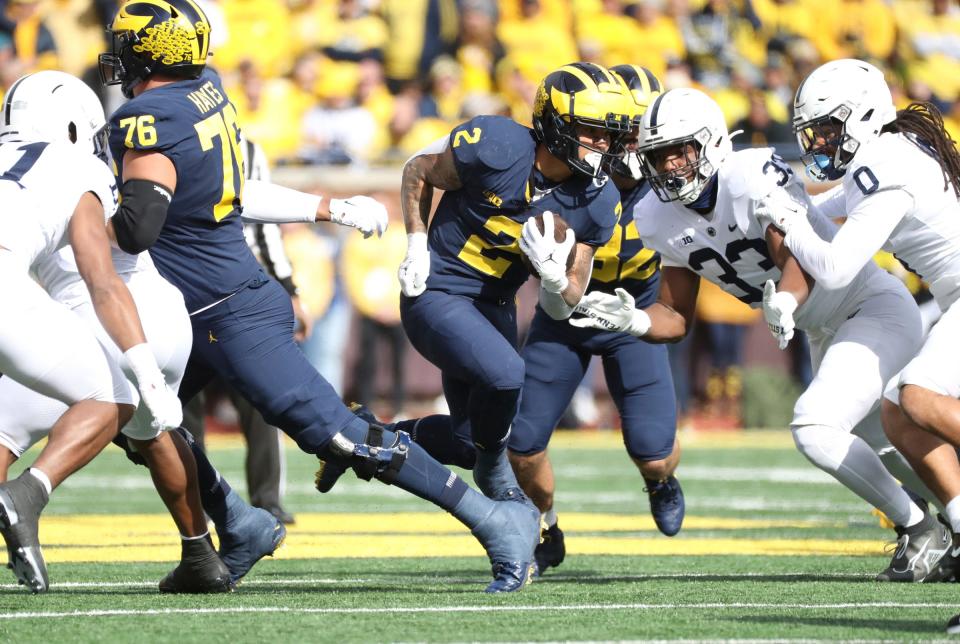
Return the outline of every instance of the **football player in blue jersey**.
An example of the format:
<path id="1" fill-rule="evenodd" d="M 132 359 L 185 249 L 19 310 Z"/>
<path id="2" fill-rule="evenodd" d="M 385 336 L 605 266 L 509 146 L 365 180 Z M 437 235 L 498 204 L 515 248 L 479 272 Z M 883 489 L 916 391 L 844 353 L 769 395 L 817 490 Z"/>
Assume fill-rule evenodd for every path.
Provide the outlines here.
<path id="1" fill-rule="evenodd" d="M 265 275 L 244 241 L 241 218 L 244 209 L 269 217 L 260 221 L 327 220 L 356 227 L 367 233 L 380 229 L 382 206 L 365 196 L 329 202 L 270 184 L 249 181 L 245 192 L 237 116 L 216 74 L 206 67 L 211 24 L 193 0 L 130 0 L 124 3 L 112 24 L 113 51 L 100 57 L 103 82 L 118 85 L 130 100 L 112 115 L 110 146 L 120 179 L 122 204 L 112 223 L 118 245 L 129 253 L 148 249 L 161 274 L 182 291 L 195 332 L 192 351 L 180 392 L 181 399 L 189 400 L 217 374 L 243 395 L 272 424 L 282 428 L 305 451 L 343 467 L 352 467 L 361 478 L 388 482 L 439 505 L 467 525 L 486 549 L 495 574 L 487 592 L 519 591 L 529 579 L 534 548 L 539 539 L 538 516 L 522 503 L 489 500 L 431 457 L 405 434 L 371 426 L 346 408 L 332 387 L 317 373 L 293 341 L 294 319 L 290 300 L 282 286 Z M 224 499 L 227 494 L 201 451 L 197 466 L 206 496 Z M 266 542 L 252 556 L 268 554 L 276 544 L 267 525 Z"/>
<path id="2" fill-rule="evenodd" d="M 609 70 L 591 63 L 571 63 L 549 74 L 539 86 L 535 101 L 532 130 L 502 116 L 479 116 L 457 127 L 446 137 L 413 156 L 404 167 L 401 200 L 408 237 L 408 253 L 400 268 L 402 323 L 414 347 L 443 372 L 443 384 L 454 436 L 469 436 L 475 448 L 474 481 L 491 499 L 517 493 L 517 482 L 506 455 L 507 441 L 524 381 L 524 363 L 517 350 L 515 293 L 530 274 L 519 258 L 522 252 L 539 275 L 544 296 L 570 311 L 579 302 L 588 282 L 595 251 L 611 239 L 621 209 L 618 192 L 601 168 L 603 159 L 629 127 L 623 110 L 627 97 L 622 83 Z M 560 216 L 569 226 L 563 241 L 555 241 L 551 216 Z M 431 219 L 431 196 L 435 188 L 445 191 Z M 544 213 L 542 234 L 535 224 L 537 213 Z M 576 256 L 568 270 L 567 259 L 572 250 Z"/>
<path id="3" fill-rule="evenodd" d="M 673 537 L 680 529 L 684 514 L 683 493 L 673 473 L 679 461 L 679 446 L 676 440 L 676 405 L 672 379 L 665 345 L 648 343 L 626 333 L 572 327 L 567 321 L 569 309 L 555 310 L 546 299 L 538 306 L 521 355 L 526 367 L 522 398 L 509 440 L 510 459 L 522 488 L 544 514 L 542 541 L 535 552 L 539 573 L 562 562 L 565 554 L 564 540 L 554 508 L 554 476 L 546 449 L 552 434 L 594 355 L 601 356 L 609 390 L 620 414 L 624 443 L 645 481 L 655 523 L 662 533 Z M 624 213 L 609 242 L 595 252 L 589 291 L 599 290 L 621 294 L 642 309 L 657 299 L 659 280 L 659 255 L 643 245 L 631 216 L 634 206 L 649 189 L 635 155 L 640 121 L 645 110 L 661 91 L 660 83 L 650 71 L 633 65 L 621 65 L 609 68 L 623 79 L 631 94 L 631 133 L 623 140 L 624 156 L 611 158 L 609 165 L 611 179 L 619 190 Z"/>

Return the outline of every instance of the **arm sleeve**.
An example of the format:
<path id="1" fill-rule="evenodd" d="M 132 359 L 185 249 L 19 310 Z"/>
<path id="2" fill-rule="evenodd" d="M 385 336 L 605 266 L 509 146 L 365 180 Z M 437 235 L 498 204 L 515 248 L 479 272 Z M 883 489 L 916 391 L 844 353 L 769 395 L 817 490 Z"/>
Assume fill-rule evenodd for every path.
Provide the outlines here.
<path id="1" fill-rule="evenodd" d="M 317 210 L 324 197 L 295 190 L 264 181 L 250 180 L 245 183 L 243 194 L 243 205 L 242 218 L 245 223 L 294 223 L 298 222 L 313 223 L 316 219 Z"/>
<path id="2" fill-rule="evenodd" d="M 846 217 L 846 201 L 843 186 L 838 185 L 831 189 L 816 195 L 810 195 L 810 200 L 826 218 L 834 219 Z"/>
<path id="3" fill-rule="evenodd" d="M 165 187 L 152 181 L 140 179 L 132 179 L 124 182 L 121 192 L 120 205 L 112 220 L 119 248 L 127 253 L 135 255 L 147 250 L 156 242 L 165 223 L 172 195 Z"/>
<path id="4" fill-rule="evenodd" d="M 549 292 L 542 288 L 539 288 L 539 303 L 541 307 L 552 319 L 561 321 L 569 318 L 572 314 L 575 307 L 569 306 L 564 300 L 561 294 Z"/>
<path id="5" fill-rule="evenodd" d="M 841 288 L 849 284 L 886 241 L 895 227 L 913 204 L 913 198 L 902 190 L 890 190 L 875 194 L 864 200 L 848 215 L 846 223 L 840 227 L 831 241 L 821 239 L 810 226 L 793 226 L 784 241 L 802 267 L 819 283 L 829 289 Z"/>

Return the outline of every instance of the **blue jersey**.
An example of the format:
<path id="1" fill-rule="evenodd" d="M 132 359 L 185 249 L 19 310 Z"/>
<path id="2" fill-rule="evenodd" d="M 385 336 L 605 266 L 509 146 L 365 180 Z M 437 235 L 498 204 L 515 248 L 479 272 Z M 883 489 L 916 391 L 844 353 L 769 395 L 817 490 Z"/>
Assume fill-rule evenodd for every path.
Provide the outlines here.
<path id="1" fill-rule="evenodd" d="M 610 239 L 621 211 L 618 192 L 605 175 L 597 179 L 575 175 L 560 183 L 547 182 L 534 168 L 536 142 L 531 130 L 505 117 L 480 116 L 465 123 L 451 131 L 449 142 L 462 188 L 443 194 L 432 220 L 428 237 L 431 254 L 431 272 L 427 282 L 427 288 L 470 297 L 497 300 L 511 299 L 529 274 L 519 257 L 521 252 L 518 245 L 522 225 L 531 215 L 549 210 L 564 219 L 574 231 L 578 242 L 600 247 Z"/>
<path id="2" fill-rule="evenodd" d="M 657 299 L 660 276 L 660 255 L 649 248 L 645 247 L 639 236 L 632 214 L 634 207 L 649 190 L 649 186 L 646 181 L 642 181 L 631 190 L 621 191 L 620 196 L 624 214 L 617 225 L 609 242 L 597 250 L 594 259 L 594 267 L 587 292 L 595 290 L 611 293 L 617 288 L 623 288 L 635 298 L 637 307 L 643 308 L 654 303 Z"/>
<path id="3" fill-rule="evenodd" d="M 199 79 L 176 82 L 146 91 L 119 108 L 111 117 L 110 146 L 122 183 L 123 154 L 127 150 L 157 151 L 169 158 L 176 168 L 178 181 L 163 229 L 150 254 L 161 274 L 183 292 L 187 308 L 191 312 L 215 302 L 236 291 L 260 273 L 260 268 L 245 242 L 240 215 L 244 173 L 236 111 L 228 99 L 218 76 L 206 69 Z"/>

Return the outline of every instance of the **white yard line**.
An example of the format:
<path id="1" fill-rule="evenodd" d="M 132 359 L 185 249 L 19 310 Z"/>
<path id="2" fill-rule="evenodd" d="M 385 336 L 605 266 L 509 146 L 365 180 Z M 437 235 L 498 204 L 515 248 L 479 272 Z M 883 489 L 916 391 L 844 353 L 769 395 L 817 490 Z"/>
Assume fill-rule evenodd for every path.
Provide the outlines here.
<path id="1" fill-rule="evenodd" d="M 537 579 L 537 583 L 590 581 L 595 582 L 667 580 L 692 579 L 709 579 L 714 577 L 725 580 L 738 579 L 751 579 L 767 577 L 810 577 L 811 581 L 822 578 L 852 578 L 873 579 L 874 575 L 870 574 L 844 573 L 827 573 L 808 571 L 782 571 L 780 572 L 728 573 L 665 573 L 588 576 L 553 574 Z M 388 577 L 366 578 L 297 578 L 271 579 L 267 578 L 244 580 L 240 583 L 241 588 L 257 586 L 287 586 L 313 584 L 320 585 L 328 585 L 354 583 L 395 583 L 405 585 L 417 584 L 456 583 L 473 584 L 484 580 L 480 576 L 471 578 L 457 578 L 442 576 L 426 577 L 416 580 L 406 576 L 392 578 Z M 54 582 L 50 585 L 53 590 L 68 589 L 150 588 L 157 586 L 158 580 L 133 580 L 129 581 L 107 582 L 90 581 Z M 0 590 L 5 590 L 23 588 L 17 584 L 1 583 Z"/>
<path id="2" fill-rule="evenodd" d="M 157 609 L 107 609 L 61 612 L 51 611 L 0 613 L 0 620 L 40 619 L 90 617 L 192 615 L 219 614 L 229 613 L 234 614 L 381 614 L 386 613 L 413 614 L 527 612 L 656 610 L 736 610 L 740 609 L 795 610 L 838 610 L 872 608 L 939 608 L 956 610 L 955 602 L 850 602 L 833 604 L 769 603 L 673 603 L 651 604 L 646 603 L 489 606 L 391 607 L 311 608 L 295 608 L 279 606 L 245 607 L 179 608 Z"/>

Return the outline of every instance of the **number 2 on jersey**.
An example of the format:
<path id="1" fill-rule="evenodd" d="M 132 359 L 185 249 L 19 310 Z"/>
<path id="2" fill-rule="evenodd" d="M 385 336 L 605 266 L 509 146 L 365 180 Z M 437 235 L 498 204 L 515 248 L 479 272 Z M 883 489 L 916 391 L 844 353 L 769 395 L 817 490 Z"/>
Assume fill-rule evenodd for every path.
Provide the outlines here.
<path id="1" fill-rule="evenodd" d="M 221 110 L 195 124 L 202 150 L 207 151 L 214 149 L 215 139 L 219 139 L 219 143 L 223 165 L 223 190 L 220 201 L 214 206 L 214 219 L 219 222 L 229 215 L 238 206 L 244 185 L 243 158 L 238 140 L 239 134 L 236 111 L 232 104 L 228 103 Z M 239 176 L 239 186 L 235 185 L 235 171 Z"/>
<path id="2" fill-rule="evenodd" d="M 470 236 L 458 256 L 460 260 L 484 274 L 500 278 L 505 274 L 512 264 L 512 260 L 505 257 L 492 258 L 482 253 L 484 251 L 497 250 L 517 255 L 521 253 L 517 240 L 521 235 L 522 224 L 502 215 L 498 215 L 488 218 L 483 227 L 498 236 L 502 235 L 511 239 L 507 244 L 499 245 L 492 244 L 476 234 Z"/>

